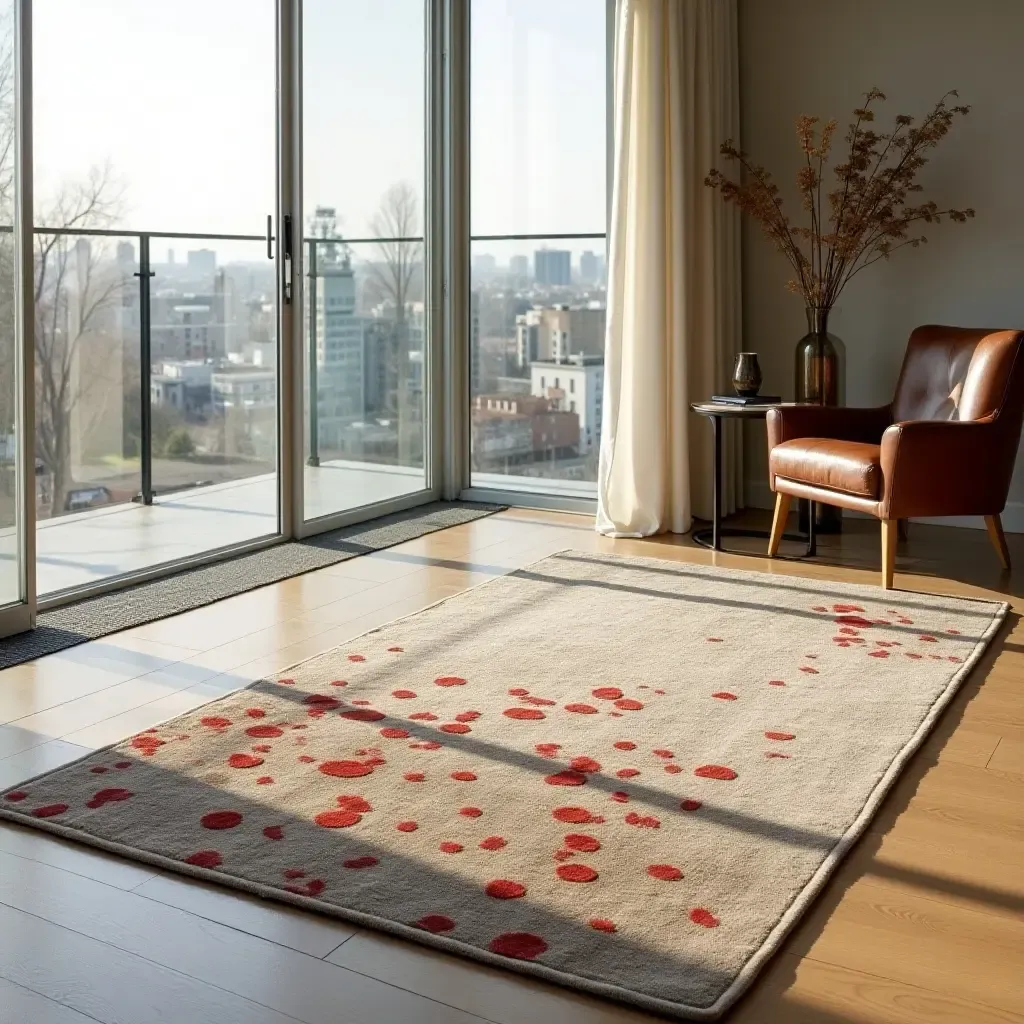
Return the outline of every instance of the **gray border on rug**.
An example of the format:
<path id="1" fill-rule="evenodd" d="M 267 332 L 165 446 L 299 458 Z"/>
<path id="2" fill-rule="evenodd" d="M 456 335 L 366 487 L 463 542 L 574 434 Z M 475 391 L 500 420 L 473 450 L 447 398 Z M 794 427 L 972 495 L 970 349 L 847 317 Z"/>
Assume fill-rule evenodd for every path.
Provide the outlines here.
<path id="1" fill-rule="evenodd" d="M 740 999 L 827 883 L 832 874 L 864 832 L 894 784 L 1007 620 L 1011 604 L 942 594 L 921 595 L 996 607 L 991 621 L 968 658 L 952 677 L 916 730 L 872 790 L 861 811 L 732 982 L 714 1003 L 704 1007 L 675 1003 L 619 986 L 572 975 L 529 961 L 515 959 L 386 918 L 379 917 L 304 896 L 97 837 L 47 819 L 35 819 L 0 805 L 0 818 L 31 828 L 35 828 L 133 860 L 147 863 L 208 882 L 293 905 L 307 911 L 363 925 L 495 967 L 535 977 L 569 988 L 684 1020 L 717 1020 Z M 357 635 L 333 650 L 486 586 L 507 575 L 515 575 L 560 554 L 592 554 L 563 548 L 509 573 L 485 581 Z M 705 573 L 771 579 L 775 574 L 643 556 L 620 556 L 602 551 L 599 556 L 688 567 Z M 847 587 L 847 592 L 876 595 L 882 591 L 867 584 L 845 584 L 786 574 L 784 580 L 807 584 L 808 588 Z M 5 792 L 76 765 L 121 743 L 123 739 L 5 788 Z M 184 712 L 190 714 L 266 680 L 256 680 Z M 331 652 L 325 651 L 280 668 L 279 675 Z M 157 724 L 157 728 L 182 716 L 180 712 Z"/>

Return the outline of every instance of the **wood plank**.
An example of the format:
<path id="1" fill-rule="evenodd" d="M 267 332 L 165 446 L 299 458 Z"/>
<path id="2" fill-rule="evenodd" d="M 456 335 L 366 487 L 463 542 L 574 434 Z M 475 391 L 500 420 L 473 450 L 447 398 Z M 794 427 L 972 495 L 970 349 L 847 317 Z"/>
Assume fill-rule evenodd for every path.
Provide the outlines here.
<path id="1" fill-rule="evenodd" d="M 24 1022 L 34 1024 L 88 1024 L 96 1018 L 86 1016 L 71 1008 L 0 977 L 0 1021 L 12 1024 Z"/>
<path id="2" fill-rule="evenodd" d="M 1013 1013 L 846 968 L 782 954 L 772 961 L 754 986 L 733 1010 L 722 1019 L 726 1024 L 1020 1024 L 1024 1019 Z"/>
<path id="3" fill-rule="evenodd" d="M 987 765 L 988 769 L 1006 775 L 1019 778 L 1024 782 L 1024 738 L 1017 738 L 1002 736 Z"/>
<path id="4" fill-rule="evenodd" d="M 357 932 L 356 927 L 326 916 L 303 911 L 288 905 L 167 873 L 159 873 L 133 890 L 138 895 L 288 947 L 315 957 L 324 958 Z"/>
<path id="5" fill-rule="evenodd" d="M 876 887 L 866 886 L 847 889 L 836 906 L 834 897 L 822 899 L 798 926 L 786 950 L 812 959 L 1024 1015 L 1024 987 L 1020 983 L 1020 967 L 1024 960 L 1024 919 L 1013 920 Z"/>
<path id="6" fill-rule="evenodd" d="M 415 1022 L 419 1024 L 469 1024 L 480 1019 L 440 1002 L 429 1000 L 321 960 L 141 896 L 37 864 L 26 872 L 26 862 L 0 853 L 0 903 L 137 956 L 142 956 L 162 966 L 310 1024 L 364 1024 L 368 1020 Z M 195 1015 L 194 1021 L 220 1019 L 209 1013 Z M 44 946 L 36 950 L 36 956 L 50 957 Z M 0 966 L 0 974 L 19 981 Z"/>
<path id="7" fill-rule="evenodd" d="M 199 981 L 40 918 L 0 905 L 0 977 L 55 1001 L 104 1024 L 196 1024 L 201 1021 L 222 1024 L 294 1024 L 295 1019 L 217 987 Z M 34 1019 L 7 1018 L 14 1024 L 35 1024 Z"/>

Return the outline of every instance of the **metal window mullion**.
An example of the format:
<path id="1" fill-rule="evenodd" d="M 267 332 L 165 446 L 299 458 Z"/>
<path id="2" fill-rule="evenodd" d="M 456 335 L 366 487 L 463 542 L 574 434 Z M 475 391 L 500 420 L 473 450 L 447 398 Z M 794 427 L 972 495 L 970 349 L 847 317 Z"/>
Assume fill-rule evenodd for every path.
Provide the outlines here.
<path id="1" fill-rule="evenodd" d="M 17 537 L 19 560 L 19 580 L 25 628 L 34 627 L 38 600 L 36 572 L 35 383 L 35 305 L 33 181 L 34 169 L 32 139 L 32 0 L 15 0 L 14 10 L 16 159 L 17 179 L 15 186 L 15 350 L 18 364 L 15 375 L 19 473 L 16 480 L 16 498 L 18 509 Z"/>

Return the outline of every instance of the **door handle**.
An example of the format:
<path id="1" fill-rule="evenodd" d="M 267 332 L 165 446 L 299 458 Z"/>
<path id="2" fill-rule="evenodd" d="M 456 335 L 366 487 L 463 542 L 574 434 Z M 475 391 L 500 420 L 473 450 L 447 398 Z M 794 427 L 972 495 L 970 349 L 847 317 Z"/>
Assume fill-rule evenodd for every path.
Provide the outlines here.
<path id="1" fill-rule="evenodd" d="M 285 215 L 283 219 L 283 229 L 282 233 L 283 239 L 284 277 L 284 300 L 286 304 L 290 304 L 292 300 L 292 244 L 293 240 L 292 219 L 291 215 Z"/>
<path id="2" fill-rule="evenodd" d="M 267 214 L 266 234 L 267 256 L 268 260 L 273 260 L 273 251 L 272 247 L 273 237 L 272 233 L 273 229 L 273 214 Z"/>

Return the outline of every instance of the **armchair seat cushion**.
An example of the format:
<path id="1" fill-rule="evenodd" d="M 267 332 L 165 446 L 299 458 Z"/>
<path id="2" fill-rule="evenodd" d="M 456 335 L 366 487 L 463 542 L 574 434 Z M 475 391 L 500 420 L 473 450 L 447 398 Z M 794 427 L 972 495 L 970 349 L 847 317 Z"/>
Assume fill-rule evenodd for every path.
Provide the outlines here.
<path id="1" fill-rule="evenodd" d="M 882 495 L 881 446 L 874 444 L 825 438 L 803 437 L 778 444 L 770 451 L 770 468 L 773 475 L 808 485 L 828 489 L 855 496 L 878 500 Z"/>

